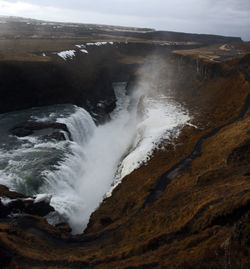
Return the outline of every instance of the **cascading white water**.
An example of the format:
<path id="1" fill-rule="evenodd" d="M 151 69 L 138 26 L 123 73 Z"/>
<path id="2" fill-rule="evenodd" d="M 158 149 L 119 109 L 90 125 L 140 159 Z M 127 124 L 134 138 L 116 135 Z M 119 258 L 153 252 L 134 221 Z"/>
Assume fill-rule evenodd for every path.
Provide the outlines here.
<path id="1" fill-rule="evenodd" d="M 145 94 L 142 89 L 139 89 L 130 96 L 125 94 L 125 83 L 115 84 L 115 89 L 117 100 L 117 107 L 111 115 L 111 120 L 106 124 L 96 127 L 89 114 L 81 108 L 74 114 L 68 118 L 59 121 L 66 123 L 71 132 L 75 142 L 71 144 L 72 154 L 58 166 L 56 171 L 48 171 L 44 172 L 48 186 L 48 192 L 52 190 L 52 198 L 51 202 L 52 206 L 69 221 L 74 233 L 79 233 L 83 231 L 87 224 L 91 214 L 98 206 L 103 199 L 105 194 L 109 196 L 115 186 L 120 183 L 122 178 L 137 168 L 148 159 L 153 150 L 161 140 L 169 138 L 170 130 L 176 128 L 180 128 L 189 120 L 189 116 L 184 112 L 182 108 L 173 103 L 166 97 L 162 95 L 155 97 Z M 178 135 L 178 129 L 174 132 Z"/>
<path id="2" fill-rule="evenodd" d="M 137 112 L 140 116 L 137 119 L 135 134 L 129 153 L 124 157 L 119 166 L 112 187 L 106 195 L 111 196 L 113 189 L 119 184 L 120 184 L 123 178 L 134 170 L 138 168 L 149 160 L 154 150 L 157 149 L 163 140 L 169 140 L 177 137 L 182 128 L 190 119 L 190 117 L 186 111 L 169 97 L 160 94 L 156 96 L 146 95 L 142 95 L 143 90 L 139 90 L 139 102 L 137 108 Z"/>
<path id="3" fill-rule="evenodd" d="M 89 113 L 85 110 L 78 107 L 77 111 L 68 118 L 61 118 L 57 120 L 57 122 L 64 123 L 65 123 L 70 131 L 73 141 L 80 145 L 84 146 L 84 145 L 89 139 L 93 134 L 94 130 L 96 127 L 94 122 L 92 118 Z"/>
<path id="4" fill-rule="evenodd" d="M 149 91 L 145 92 L 144 88 L 139 88 L 130 95 L 126 95 L 125 91 L 126 83 L 118 83 L 114 85 L 118 105 L 111 115 L 111 120 L 103 125 L 96 126 L 90 114 L 82 108 L 71 106 L 59 107 L 57 111 L 53 113 L 53 107 L 47 109 L 48 111 L 43 115 L 40 110 L 29 118 L 41 121 L 57 121 L 66 124 L 72 136 L 73 141 L 45 141 L 37 137 L 31 136 L 17 140 L 19 146 L 13 149 L 4 151 L 4 156 L 0 162 L 0 182 L 15 190 L 30 194 L 45 194 L 52 195 L 51 204 L 70 224 L 74 234 L 80 233 L 85 229 L 91 214 L 98 206 L 105 196 L 111 195 L 113 189 L 121 182 L 122 178 L 147 161 L 154 150 L 163 139 L 169 139 L 171 135 L 177 136 L 179 131 L 190 118 L 186 111 L 168 97 L 161 94 L 154 96 Z M 27 175 L 22 172 L 29 171 Z"/>
<path id="5" fill-rule="evenodd" d="M 130 146 L 135 135 L 136 115 L 136 106 L 132 107 L 128 111 L 129 101 L 130 97 L 125 94 L 125 83 L 116 84 L 115 88 L 117 99 L 117 107 L 111 115 L 111 119 L 108 123 L 96 127 L 89 114 L 80 107 L 77 113 L 64 120 L 59 121 L 66 123 L 76 142 L 71 144 L 72 154 L 67 159 L 60 163 L 56 171 L 48 171 L 44 172 L 48 186 L 48 191 L 51 190 L 53 195 L 51 203 L 57 211 L 68 219 L 74 233 L 81 233 L 86 226 L 91 213 L 96 209 L 111 185 L 116 171 L 121 158 Z"/>

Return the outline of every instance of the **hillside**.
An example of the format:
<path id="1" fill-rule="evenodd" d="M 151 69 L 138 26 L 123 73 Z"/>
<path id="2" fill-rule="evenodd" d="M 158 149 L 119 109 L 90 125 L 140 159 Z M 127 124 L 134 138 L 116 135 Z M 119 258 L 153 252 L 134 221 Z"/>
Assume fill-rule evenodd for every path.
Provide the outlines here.
<path id="1" fill-rule="evenodd" d="M 162 32 L 149 29 L 125 28 L 107 26 L 73 25 L 14 19 L 0 25 L 1 29 L 21 27 L 0 37 L 0 107 L 2 113 L 31 107 L 60 103 L 71 103 L 84 107 L 102 123 L 116 106 L 112 82 L 127 81 L 127 92 L 131 92 L 135 87 L 147 85 L 158 93 L 169 93 L 172 98 L 187 108 L 192 116 L 191 122 L 183 128 L 179 136 L 171 143 L 163 141 L 160 149 L 155 150 L 149 161 L 125 177 L 122 182 L 91 216 L 89 224 L 84 234 L 72 236 L 68 223 L 61 223 L 54 227 L 47 223 L 44 216 L 53 210 L 45 200 L 37 203 L 22 194 L 10 191 L 4 186 L 0 186 L 0 258 L 2 268 L 147 268 L 212 269 L 223 268 L 246 269 L 250 266 L 249 253 L 250 149 L 250 54 L 249 43 L 243 43 L 237 38 Z M 73 57 L 64 59 L 58 53 L 69 50 L 75 50 Z M 105 105 L 100 111 L 98 103 L 102 100 Z M 86 45 L 100 41 L 109 43 Z M 6 197 L 12 201 L 6 203 Z"/>
<path id="2" fill-rule="evenodd" d="M 42 21 L 31 19 L 27 19 L 16 17 L 0 17 L 0 39 L 88 39 L 98 39 L 105 40 L 114 39 L 122 41 L 130 41 L 135 40 L 160 42 L 164 41 L 175 42 L 189 42 L 203 44 L 207 44 L 233 42 L 242 42 L 241 38 L 237 37 L 228 37 L 216 35 L 182 33 L 167 31 L 158 31 L 153 29 L 103 25 L 72 23 L 63 23 Z"/>

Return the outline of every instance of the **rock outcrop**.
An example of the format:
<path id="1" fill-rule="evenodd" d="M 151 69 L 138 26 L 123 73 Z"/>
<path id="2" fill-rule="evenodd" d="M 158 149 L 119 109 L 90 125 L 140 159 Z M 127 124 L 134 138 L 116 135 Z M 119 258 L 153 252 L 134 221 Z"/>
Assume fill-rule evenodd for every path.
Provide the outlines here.
<path id="1" fill-rule="evenodd" d="M 102 122 L 108 119 L 108 115 L 115 107 L 115 96 L 112 86 L 112 82 L 128 81 L 138 67 L 138 58 L 159 51 L 166 55 L 174 49 L 194 48 L 210 44 L 233 42 L 241 42 L 240 38 L 209 35 L 204 35 L 158 31 L 151 29 L 143 29 L 135 28 L 97 25 L 56 23 L 13 17 L 1 17 L 0 22 L 0 70 L 0 113 L 32 107 L 66 103 L 74 104 L 83 107 L 96 116 L 97 122 Z M 87 42 L 93 41 L 106 40 L 103 46 L 86 46 Z M 60 57 L 60 53 L 71 50 L 72 56 L 67 58 Z M 124 61 L 120 61 L 124 54 L 131 56 Z M 100 102 L 105 105 L 102 109 L 98 106 Z"/>
<path id="2" fill-rule="evenodd" d="M 45 216 L 51 212 L 55 209 L 49 205 L 50 201 L 47 196 L 43 199 L 36 198 L 32 197 L 28 197 L 18 193 L 10 191 L 4 186 L 0 185 L 0 218 L 3 219 L 9 217 L 9 218 L 13 218 L 16 216 L 14 215 L 21 216 L 25 214 L 28 214 L 36 216 Z"/>
<path id="3" fill-rule="evenodd" d="M 71 59 L 64 60 L 52 51 L 46 52 L 47 57 L 42 57 L 35 55 L 29 56 L 20 60 L 0 60 L 0 113 L 29 108 L 57 104 L 74 104 L 83 107 L 91 113 L 96 116 L 97 121 L 101 121 L 105 120 L 108 114 L 114 109 L 116 100 L 112 84 L 115 82 L 127 82 L 138 66 L 137 62 L 121 62 L 121 55 L 125 53 L 138 54 L 144 56 L 156 47 L 153 45 L 143 46 L 143 44 L 137 44 L 126 46 L 123 44 L 100 46 L 91 46 L 88 50 L 88 54 L 83 53 L 78 49 L 74 57 Z M 45 49 L 50 49 L 51 41 L 48 40 L 44 45 Z M 35 46 L 35 41 L 30 41 L 32 47 Z M 70 46 L 76 49 L 75 44 Z M 73 44 L 81 41 L 75 40 Z M 11 41 L 12 46 L 16 41 Z M 63 42 L 57 45 L 62 46 Z M 29 45 L 23 44 L 24 47 Z"/>
<path id="4" fill-rule="evenodd" d="M 23 137 L 31 135 L 39 136 L 46 140 L 52 140 L 61 141 L 68 140 L 66 139 L 72 140 L 72 136 L 66 125 L 67 124 L 55 122 L 44 122 L 32 121 L 28 121 L 17 125 L 13 127 L 9 130 L 9 133 L 15 136 L 19 137 Z"/>
<path id="5" fill-rule="evenodd" d="M 46 133 L 47 130 L 47 134 L 43 134 L 48 138 L 61 138 L 60 132 L 58 131 L 63 131 L 67 133 L 69 137 L 70 138 L 71 138 L 71 134 L 66 125 L 67 124 L 56 122 L 50 122 L 29 121 L 22 123 L 15 126 L 10 129 L 9 132 L 13 135 L 20 137 L 23 137 L 34 134 L 37 131 L 43 130 Z"/>

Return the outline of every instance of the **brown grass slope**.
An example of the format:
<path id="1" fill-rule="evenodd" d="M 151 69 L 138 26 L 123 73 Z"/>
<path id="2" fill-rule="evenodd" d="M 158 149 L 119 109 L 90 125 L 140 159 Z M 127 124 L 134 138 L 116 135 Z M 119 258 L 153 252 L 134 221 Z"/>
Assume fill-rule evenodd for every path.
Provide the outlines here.
<path id="1" fill-rule="evenodd" d="M 222 63 L 216 63 L 195 57 L 185 56 L 170 56 L 159 55 L 146 60 L 153 66 L 157 64 L 157 80 L 152 79 L 151 75 L 146 73 L 147 83 L 159 81 L 158 90 L 167 91 L 170 87 L 174 93 L 173 98 L 185 104 L 194 116 L 192 123 L 199 127 L 186 126 L 174 143 L 165 145 L 165 150 L 157 151 L 149 162 L 126 177 L 121 185 L 116 188 L 112 196 L 104 201 L 97 211 L 93 213 L 85 235 L 73 237 L 67 232 L 67 227 L 60 230 L 50 226 L 40 217 L 27 215 L 18 220 L 2 219 L 0 223 L 0 255 L 3 268 L 151 268 L 219 268 L 249 268 L 249 236 L 250 162 L 250 111 L 247 97 L 250 91 L 249 80 L 249 53 L 239 58 Z M 156 182 L 167 171 L 172 171 L 171 180 L 156 192 Z M 182 169 L 170 170 L 183 162 L 189 156 L 193 157 Z M 151 193 L 156 193 L 153 202 L 144 203 Z M 194 150 L 201 150 L 197 154 L 191 155 Z"/>

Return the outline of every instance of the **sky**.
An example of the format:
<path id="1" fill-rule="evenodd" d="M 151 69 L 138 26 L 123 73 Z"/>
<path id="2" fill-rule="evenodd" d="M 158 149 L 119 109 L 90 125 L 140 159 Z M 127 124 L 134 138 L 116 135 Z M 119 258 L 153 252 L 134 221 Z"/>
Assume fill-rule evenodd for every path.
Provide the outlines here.
<path id="1" fill-rule="evenodd" d="M 159 30 L 164 30 L 194 33 L 198 33 L 215 34 L 231 36 L 239 36 L 246 41 L 250 41 L 250 0 L 53 0 L 0 0 L 0 15 L 25 17 L 45 20 L 65 22 L 77 22 L 102 24 L 153 28 Z"/>

